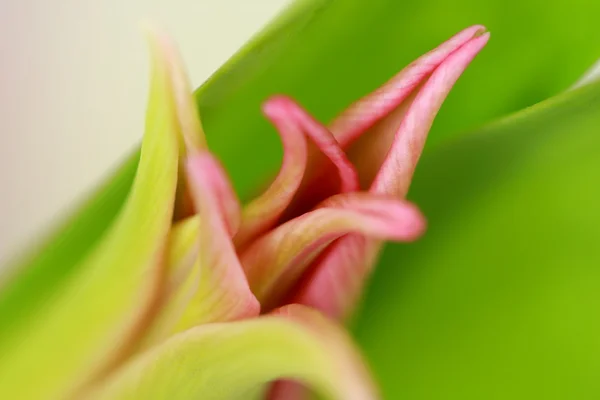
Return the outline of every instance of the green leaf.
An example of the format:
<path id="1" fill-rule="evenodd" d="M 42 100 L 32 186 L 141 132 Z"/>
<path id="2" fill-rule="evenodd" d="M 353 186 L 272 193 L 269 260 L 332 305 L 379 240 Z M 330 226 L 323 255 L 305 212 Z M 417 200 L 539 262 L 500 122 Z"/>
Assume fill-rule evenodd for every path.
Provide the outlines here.
<path id="1" fill-rule="evenodd" d="M 139 151 L 120 166 L 116 172 L 112 173 L 86 201 L 86 202 L 42 242 L 37 249 L 30 250 L 14 263 L 14 266 L 8 266 L 0 283 L 0 342 L 1 344 L 32 310 L 44 303 L 68 281 L 69 277 L 77 272 L 77 267 L 107 231 L 122 208 L 125 200 L 130 191 L 139 159 Z"/>
<path id="2" fill-rule="evenodd" d="M 596 18 L 600 11 L 600 3 L 594 0 L 555 1 L 549 4 L 546 0 L 458 0 L 450 2 L 442 0 L 405 1 L 389 0 L 331 0 L 327 1 L 304 1 L 302 12 L 286 21 L 273 36 L 264 35 L 244 49 L 219 73 L 198 90 L 197 97 L 210 147 L 224 163 L 242 199 L 248 200 L 277 168 L 281 154 L 279 139 L 260 112 L 260 104 L 276 92 L 291 95 L 324 122 L 328 121 L 352 101 L 373 90 L 419 56 L 470 24 L 484 24 L 493 35 L 486 50 L 458 83 L 442 108 L 434 125 L 429 144 L 433 148 L 437 142 L 458 132 L 538 102 L 570 87 L 600 55 Z"/>
<path id="3" fill-rule="evenodd" d="M 158 285 L 162 277 L 162 262 L 164 247 L 171 224 L 177 179 L 180 126 L 169 61 L 155 39 L 151 44 L 153 63 L 152 81 L 147 114 L 146 129 L 135 179 L 125 203 L 108 230 L 62 285 L 10 330 L 0 345 L 0 375 L 3 381 L 0 387 L 0 398 L 15 399 L 61 398 L 71 395 L 96 374 L 128 353 L 131 340 L 141 327 L 156 297 Z M 31 287 L 25 287 L 32 296 Z"/>
<path id="4" fill-rule="evenodd" d="M 576 0 L 549 4 L 542 0 L 475 0 L 403 2 L 392 0 L 306 0 L 263 35 L 254 41 L 197 92 L 198 103 L 203 115 L 209 143 L 224 162 L 243 198 L 247 198 L 276 169 L 280 154 L 280 141 L 260 114 L 259 104 L 274 93 L 283 92 L 295 96 L 321 119 L 328 120 L 351 101 L 373 89 L 415 58 L 465 26 L 483 22 L 494 34 L 488 50 L 459 83 L 442 109 L 432 132 L 432 144 L 457 131 L 536 102 L 566 88 L 591 65 L 600 52 L 600 41 L 596 40 L 596 16 L 600 10 L 600 3 L 594 0 Z M 115 229 L 115 217 L 121 213 L 136 162 L 133 157 L 129 164 L 122 167 L 123 181 L 110 181 L 107 186 L 120 189 L 102 189 L 61 232 L 68 232 L 51 239 L 33 261 L 16 270 L 16 278 L 7 280 L 0 302 L 0 321 L 11 321 L 0 326 L 0 338 L 13 337 L 28 320 L 18 318 L 59 292 L 80 273 L 81 260 L 91 258 L 109 229 Z"/>
<path id="5" fill-rule="evenodd" d="M 328 399 L 351 400 L 375 400 L 376 396 L 371 382 L 360 358 L 343 330 L 314 311 L 300 306 L 292 306 L 284 309 L 277 315 L 236 322 L 201 325 L 177 335 L 162 344 L 135 358 L 91 392 L 87 398 L 95 400 L 158 399 L 184 400 L 193 399 L 214 400 L 249 399 L 248 393 L 253 392 L 276 379 L 285 377 L 300 380 Z"/>
<path id="6" fill-rule="evenodd" d="M 411 246 L 389 246 L 376 272 L 356 328 L 356 333 L 383 386 L 384 398 L 439 399 L 591 399 L 600 397 L 600 318 L 600 248 L 597 244 L 600 231 L 600 83 L 595 83 L 545 102 L 492 125 L 446 143 L 423 157 L 416 173 L 410 196 L 428 218 L 429 229 L 423 240 Z"/>
<path id="7" fill-rule="evenodd" d="M 600 4 L 595 0 L 554 1 L 550 7 L 544 0 L 458 0 L 451 2 L 436 0 L 413 2 L 390 0 L 299 0 L 252 40 L 197 91 L 196 96 L 211 147 L 224 163 L 241 197 L 248 200 L 277 168 L 281 153 L 279 138 L 260 113 L 260 104 L 270 95 L 283 92 L 295 96 L 321 119 L 328 120 L 348 104 L 378 86 L 414 59 L 461 29 L 474 23 L 484 23 L 493 33 L 492 43 L 456 87 L 443 107 L 434 125 L 430 143 L 451 133 L 536 102 L 568 87 L 590 66 L 600 53 L 600 41 L 596 40 L 596 16 L 600 10 Z M 124 177 L 121 183 L 110 180 L 107 186 L 115 185 L 118 189 L 100 189 L 72 219 L 51 235 L 36 257 L 16 268 L 18 278 L 7 279 L 0 297 L 0 314 L 3 322 L 26 314 L 74 271 L 78 261 L 88 254 L 111 223 L 122 205 L 137 161 L 134 156 L 119 168 Z M 0 332 L 5 331 L 5 323 L 0 322 Z M 32 288 L 23 291 L 16 286 Z M 14 294 L 13 289 L 26 295 Z"/>

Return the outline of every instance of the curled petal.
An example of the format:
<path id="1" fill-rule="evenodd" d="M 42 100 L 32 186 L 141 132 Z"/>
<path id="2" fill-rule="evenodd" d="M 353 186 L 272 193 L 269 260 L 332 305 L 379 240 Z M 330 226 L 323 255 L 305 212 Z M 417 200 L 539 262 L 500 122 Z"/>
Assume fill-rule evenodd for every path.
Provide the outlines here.
<path id="1" fill-rule="evenodd" d="M 343 320 L 349 317 L 360 296 L 367 273 L 371 270 L 376 261 L 381 245 L 380 241 L 373 240 L 357 234 L 350 234 L 341 238 L 326 249 L 314 263 L 309 272 L 303 276 L 302 280 L 294 290 L 290 297 L 291 302 L 302 304 L 318 309 L 326 315 L 337 320 Z"/>
<path id="2" fill-rule="evenodd" d="M 407 202 L 386 198 L 380 198 L 359 193 L 340 194 L 331 201 L 331 206 L 323 206 L 279 226 L 254 242 L 242 253 L 241 260 L 253 292 L 266 309 L 276 306 L 286 293 L 297 281 L 313 260 L 329 245 L 337 239 L 351 232 L 356 232 L 373 238 L 404 241 L 416 239 L 424 230 L 424 220 L 418 210 Z"/>
<path id="3" fill-rule="evenodd" d="M 214 196 L 214 203 L 218 208 L 225 224 L 227 231 L 229 237 L 234 237 L 240 228 L 241 220 L 241 209 L 239 201 L 231 184 L 224 172 L 215 159 L 214 173 L 206 177 L 211 181 L 207 182 L 212 189 L 211 191 Z M 198 209 L 198 214 L 202 214 Z M 190 218 L 196 218 L 194 216 Z"/>
<path id="4" fill-rule="evenodd" d="M 471 61 L 487 42 L 489 35 L 480 25 L 465 30 L 412 64 L 381 88 L 353 105 L 332 123 L 332 130 L 343 146 L 354 141 L 348 148 L 349 157 L 356 162 L 362 185 L 370 187 L 369 191 L 401 198 L 407 194 L 412 176 L 434 117 L 451 88 Z M 315 307 L 332 317 L 343 318 L 349 315 L 375 262 L 381 246 L 380 242 L 355 235 L 347 235 L 328 248 L 311 269 L 310 274 L 305 277 L 292 298 L 297 302 Z"/>
<path id="5" fill-rule="evenodd" d="M 338 130 L 338 134 L 350 157 L 355 163 L 359 172 L 361 183 L 365 188 L 377 187 L 377 191 L 404 197 L 434 118 L 451 88 L 475 56 L 487 42 L 490 34 L 484 32 L 482 27 L 476 26 L 463 31 L 436 49 L 416 61 L 381 88 L 354 104 L 333 123 L 334 128 Z M 357 127 L 363 128 L 358 138 Z"/>
<path id="6" fill-rule="evenodd" d="M 242 212 L 242 224 L 233 241 L 238 248 L 242 247 L 255 237 L 274 225 L 293 197 L 298 188 L 304 174 L 306 163 L 306 152 L 307 146 L 303 131 L 293 118 L 290 118 L 289 113 L 286 108 L 278 106 L 278 102 L 270 100 L 265 104 L 263 109 L 265 114 L 275 126 L 281 137 L 283 146 L 283 161 L 279 173 L 268 189 L 261 195 L 245 206 Z"/>
<path id="7" fill-rule="evenodd" d="M 344 152 L 340 147 L 336 139 L 328 129 L 316 120 L 307 112 L 292 100 L 285 97 L 279 97 L 274 99 L 274 106 L 280 107 L 287 110 L 291 117 L 295 118 L 297 122 L 311 138 L 316 145 L 319 151 L 329 159 L 336 168 L 340 181 L 340 192 L 349 192 L 358 190 L 358 183 L 357 174 L 353 166 L 348 160 Z"/>
<path id="8" fill-rule="evenodd" d="M 200 220 L 199 239 L 199 286 L 197 291 L 178 326 L 178 331 L 201 323 L 233 320 L 258 315 L 259 305 L 249 288 L 225 224 L 225 219 L 218 203 L 220 198 L 215 187 L 222 187 L 227 179 L 217 160 L 207 152 L 191 155 L 187 162 L 187 168 L 190 186 Z"/>
<path id="9" fill-rule="evenodd" d="M 284 150 L 284 156 L 282 166 L 278 175 L 267 191 L 247 205 L 243 211 L 243 223 L 235 239 L 236 248 L 243 247 L 253 238 L 262 233 L 276 223 L 291 202 L 303 178 L 307 160 L 307 145 L 305 136 L 309 137 L 321 153 L 325 155 L 335 167 L 341 183 L 341 192 L 355 191 L 358 187 L 358 180 L 356 172 L 333 136 L 327 129 L 315 120 L 293 100 L 283 96 L 277 96 L 268 100 L 263 107 L 263 111 L 277 129 L 281 136 Z"/>
<path id="10" fill-rule="evenodd" d="M 390 149 L 399 126 L 416 94 L 433 72 L 453 53 L 481 35 L 485 36 L 484 43 L 487 39 L 484 26 L 477 25 L 466 29 L 412 63 L 375 91 L 349 106 L 329 125 L 329 129 L 355 166 L 358 172 L 361 188 L 365 190 L 371 187 L 374 179 Z M 335 173 L 321 155 L 314 151 L 309 153 L 309 161 L 304 179 L 291 207 L 291 215 L 296 216 L 309 209 L 333 193 L 326 189 Z M 322 189 L 323 193 L 314 194 L 314 187 Z"/>
<path id="11" fill-rule="evenodd" d="M 249 320 L 226 323 L 207 324 L 190 329 L 177 335 L 160 345 L 134 358 L 107 379 L 90 390 L 84 398 L 90 400 L 162 399 L 183 400 L 196 398 L 219 400 L 255 398 L 272 380 L 287 378 L 302 382 L 323 398 L 334 400 L 375 400 L 379 398 L 366 366 L 344 330 L 315 311 L 301 306 L 293 305 L 279 311 L 275 314 Z"/>

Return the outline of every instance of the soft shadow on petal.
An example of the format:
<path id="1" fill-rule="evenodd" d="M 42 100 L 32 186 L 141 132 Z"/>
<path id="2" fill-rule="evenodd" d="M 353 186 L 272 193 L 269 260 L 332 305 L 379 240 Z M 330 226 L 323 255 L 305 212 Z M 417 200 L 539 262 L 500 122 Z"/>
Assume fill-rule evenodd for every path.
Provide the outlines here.
<path id="1" fill-rule="evenodd" d="M 200 277 L 200 267 L 198 233 L 200 229 L 200 220 L 197 216 L 175 224 L 171 230 L 167 244 L 168 254 L 166 258 L 167 272 L 160 306 L 151 324 L 146 330 L 137 347 L 138 351 L 143 350 L 162 341 L 171 335 L 188 307 L 193 307 L 193 301 L 199 287 Z"/>

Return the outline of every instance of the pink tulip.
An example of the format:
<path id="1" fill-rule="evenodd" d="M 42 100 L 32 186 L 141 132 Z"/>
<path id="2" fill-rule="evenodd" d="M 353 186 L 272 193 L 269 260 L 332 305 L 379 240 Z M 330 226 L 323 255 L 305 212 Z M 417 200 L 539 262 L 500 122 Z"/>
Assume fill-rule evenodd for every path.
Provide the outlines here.
<path id="1" fill-rule="evenodd" d="M 412 177 L 434 118 L 447 94 L 471 61 L 487 42 L 489 35 L 481 25 L 466 29 L 415 61 L 378 89 L 348 107 L 327 127 L 318 122 L 290 98 L 277 95 L 264 103 L 263 112 L 282 136 L 284 157 L 280 172 L 265 193 L 244 207 L 239 217 L 237 201 L 218 162 L 206 151 L 192 156 L 187 165 L 191 185 L 202 189 L 194 192 L 198 208 L 207 231 L 207 242 L 201 248 L 218 255 L 207 263 L 228 278 L 223 290 L 236 298 L 247 299 L 232 316 L 243 317 L 258 313 L 252 297 L 257 297 L 263 312 L 291 303 L 299 303 L 311 306 L 337 319 L 342 319 L 350 313 L 372 268 L 384 240 L 409 241 L 417 239 L 425 230 L 424 219 L 415 206 L 405 200 Z M 243 287 L 244 275 L 249 284 Z"/>
<path id="2" fill-rule="evenodd" d="M 185 293 L 178 298 L 184 306 L 175 314 L 169 306 L 169 318 L 181 320 L 176 330 L 180 331 L 201 323 L 231 321 L 255 317 L 262 313 L 285 314 L 289 306 L 297 303 L 316 309 L 334 319 L 342 321 L 350 315 L 375 264 L 383 242 L 388 240 L 408 242 L 418 239 L 425 231 L 425 220 L 417 208 L 405 200 L 416 167 L 434 118 L 453 85 L 488 40 L 489 35 L 481 25 L 466 29 L 415 61 L 378 89 L 348 107 L 327 127 L 319 122 L 293 100 L 284 96 L 274 96 L 264 103 L 263 112 L 280 134 L 285 154 L 280 171 L 266 191 L 242 209 L 219 162 L 208 150 L 204 141 L 186 134 L 186 126 L 182 125 L 187 183 L 182 184 L 192 202 L 191 216 L 176 223 L 172 231 L 196 230 L 200 243 L 170 269 L 172 288 L 182 287 L 181 276 L 193 276 L 194 268 L 199 268 L 189 296 Z M 305 398 L 302 386 L 283 381 L 274 385 L 269 396 L 273 399 Z M 365 389 L 363 399 L 376 397 L 370 389 Z"/>

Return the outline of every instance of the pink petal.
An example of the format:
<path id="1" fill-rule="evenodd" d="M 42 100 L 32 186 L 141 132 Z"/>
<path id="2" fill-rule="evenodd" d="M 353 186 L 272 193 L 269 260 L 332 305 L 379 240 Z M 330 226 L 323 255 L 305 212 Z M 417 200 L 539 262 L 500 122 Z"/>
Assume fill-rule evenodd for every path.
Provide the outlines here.
<path id="1" fill-rule="evenodd" d="M 481 25 L 476 25 L 465 29 L 437 47 L 419 58 L 413 62 L 382 86 L 373 92 L 349 106 L 330 124 L 330 129 L 340 144 L 345 147 L 360 136 L 377 122 L 386 117 L 391 113 L 440 65 L 445 61 L 447 57 L 477 36 L 486 31 L 485 27 Z"/>
<path id="2" fill-rule="evenodd" d="M 356 232 L 366 236 L 384 240 L 392 240 L 407 241 L 416 239 L 424 230 L 425 222 L 416 207 L 404 201 L 370 195 L 365 193 L 349 193 L 336 196 L 319 208 L 287 222 L 279 226 L 253 242 L 241 255 L 241 261 L 252 290 L 266 310 L 279 305 L 313 260 L 328 246 L 337 239 L 351 232 Z"/>
<path id="3" fill-rule="evenodd" d="M 292 200 L 303 178 L 307 160 L 307 145 L 305 135 L 310 137 L 319 150 L 331 161 L 336 168 L 341 182 L 341 191 L 352 191 L 358 188 L 358 180 L 356 172 L 330 132 L 316 121 L 294 101 L 286 97 L 278 96 L 270 99 L 265 103 L 263 111 L 277 129 L 281 136 L 284 150 L 284 156 L 282 166 L 278 175 L 266 192 L 246 206 L 243 211 L 242 225 L 234 240 L 237 248 L 242 248 L 251 240 L 271 227 L 277 222 Z"/>
<path id="4" fill-rule="evenodd" d="M 289 300 L 290 302 L 303 304 L 319 310 L 330 317 L 340 320 L 346 319 L 359 299 L 366 277 L 371 270 L 377 259 L 381 244 L 377 241 L 370 240 L 363 236 L 356 234 L 350 234 L 340 239 L 327 248 L 313 264 L 309 273 L 305 274 Z"/>
<path id="5" fill-rule="evenodd" d="M 286 97 L 275 97 L 268 106 L 286 109 L 291 116 L 296 119 L 297 123 L 301 126 L 316 145 L 319 151 L 329 159 L 336 168 L 338 174 L 340 179 L 340 193 L 349 192 L 358 190 L 358 185 L 357 174 L 354 168 L 347 158 L 345 153 L 340 147 L 336 139 L 329 130 L 291 99 Z"/>
<path id="6" fill-rule="evenodd" d="M 233 237 L 240 228 L 241 220 L 241 207 L 234 190 L 221 167 L 219 166 L 217 161 L 213 159 L 214 166 L 213 164 L 214 173 L 209 176 L 212 193 L 214 196 L 215 203 L 219 208 L 230 237 Z"/>
<path id="7" fill-rule="evenodd" d="M 474 57 L 488 40 L 489 34 L 481 35 L 482 27 L 471 27 L 413 63 L 381 88 L 351 106 L 333 123 L 333 127 L 359 172 L 362 187 L 371 187 L 375 178 L 382 168 L 386 158 L 396 157 L 399 162 L 396 166 L 387 166 L 391 174 L 387 181 L 395 180 L 399 186 L 407 185 L 412 177 L 412 171 L 415 166 L 434 118 L 443 101 L 458 78 Z M 389 192 L 404 196 L 400 189 L 393 189 Z M 401 136 L 405 144 L 399 146 L 397 142 Z"/>
<path id="8" fill-rule="evenodd" d="M 442 64 L 434 71 L 424 84 L 409 107 L 393 140 L 391 148 L 379 170 L 371 187 L 371 191 L 390 194 L 400 197 L 406 196 L 413 174 L 422 151 L 428 134 L 436 114 L 453 86 L 473 59 L 485 45 L 489 38 L 489 34 L 485 33 L 472 39 L 446 58 Z"/>
<path id="9" fill-rule="evenodd" d="M 258 315 L 260 306 L 250 289 L 243 271 L 238 259 L 226 225 L 226 215 L 219 204 L 228 186 L 227 179 L 217 160 L 207 152 L 200 152 L 189 157 L 186 163 L 190 187 L 200 219 L 199 239 L 200 243 L 200 280 L 202 284 L 203 292 L 196 294 L 196 299 L 201 300 L 202 306 L 193 308 L 197 310 L 197 324 L 215 321 L 228 321 Z"/>
<path id="10" fill-rule="evenodd" d="M 229 236 L 232 237 L 238 232 L 241 222 L 241 208 L 239 200 L 232 186 L 227 178 L 220 177 L 211 182 L 212 191 L 216 199 L 216 203 L 224 220 Z M 181 179 L 178 183 L 178 193 L 180 205 L 179 213 L 174 218 L 175 221 L 184 223 L 195 217 L 196 213 L 194 199 L 188 188 L 189 182 L 185 179 Z M 184 176 L 188 173 L 183 169 L 182 173 Z M 187 150 L 194 152 L 194 149 Z"/>
<path id="11" fill-rule="evenodd" d="M 378 89 L 348 107 L 330 125 L 330 130 L 357 169 L 362 189 L 368 189 L 373 181 L 391 147 L 395 134 L 409 107 L 420 88 L 428 79 L 433 71 L 441 65 L 449 56 L 485 31 L 483 26 L 477 25 L 466 29 L 412 63 Z M 326 189 L 334 174 L 333 170 L 323 158 L 315 150 L 309 153 L 309 161 L 303 182 L 290 208 L 289 217 L 297 216 L 310 209 L 316 204 L 335 192 Z M 319 195 L 315 195 L 315 187 L 320 189 Z"/>
<path id="12" fill-rule="evenodd" d="M 481 25 L 463 31 L 435 50 L 422 57 L 377 91 L 354 104 L 331 125 L 339 141 L 344 145 L 363 135 L 350 146 L 349 153 L 356 161 L 362 184 L 369 185 L 371 192 L 391 195 L 402 199 L 407 193 L 412 176 L 434 117 L 451 88 L 467 66 L 489 39 L 489 34 L 483 33 Z M 292 299 L 296 302 L 314 307 L 335 318 L 345 318 L 350 313 L 360 294 L 367 276 L 373 268 L 381 246 L 381 242 L 353 234 L 345 236 L 328 248 L 314 264 L 309 275 L 305 276 Z M 361 133 L 365 128 L 369 131 Z"/>

